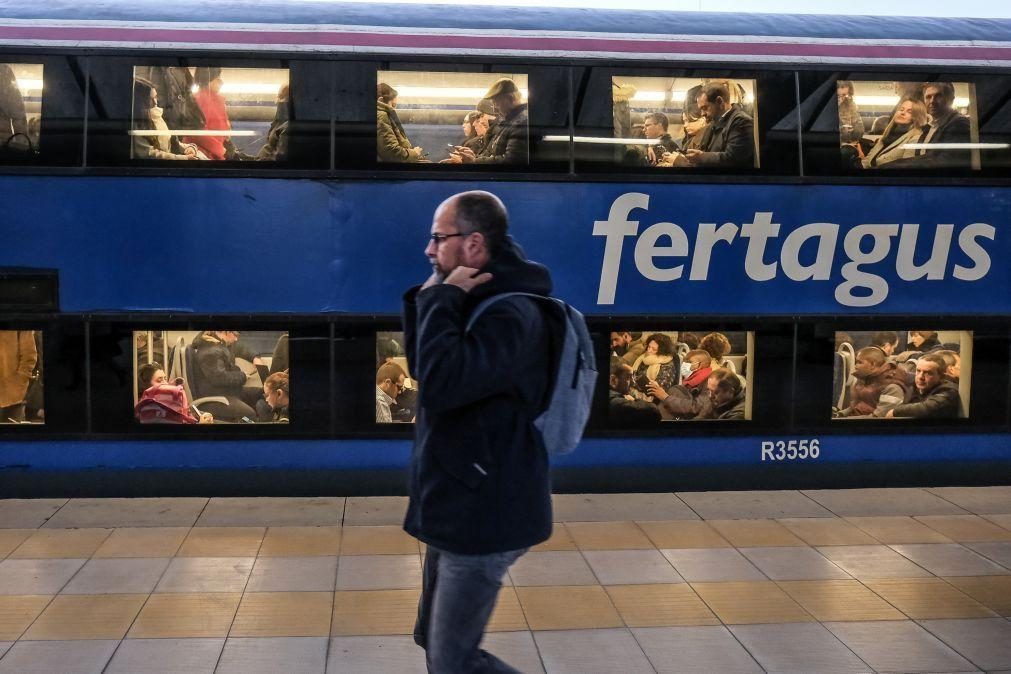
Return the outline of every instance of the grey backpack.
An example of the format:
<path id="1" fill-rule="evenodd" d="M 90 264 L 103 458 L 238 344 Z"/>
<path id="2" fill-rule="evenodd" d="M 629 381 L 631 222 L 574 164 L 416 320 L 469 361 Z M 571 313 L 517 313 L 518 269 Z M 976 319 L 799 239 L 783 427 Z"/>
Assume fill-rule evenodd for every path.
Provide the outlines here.
<path id="1" fill-rule="evenodd" d="M 589 417 L 597 375 L 593 346 L 583 315 L 577 310 L 559 299 L 527 293 L 514 292 L 496 295 L 480 303 L 469 318 L 464 332 L 469 332 L 478 317 L 493 303 L 514 296 L 526 296 L 552 306 L 563 318 L 564 332 L 560 349 L 556 352 L 558 358 L 557 367 L 546 407 L 536 418 L 533 423 L 541 435 L 547 452 L 551 455 L 562 455 L 570 453 L 577 447 Z"/>

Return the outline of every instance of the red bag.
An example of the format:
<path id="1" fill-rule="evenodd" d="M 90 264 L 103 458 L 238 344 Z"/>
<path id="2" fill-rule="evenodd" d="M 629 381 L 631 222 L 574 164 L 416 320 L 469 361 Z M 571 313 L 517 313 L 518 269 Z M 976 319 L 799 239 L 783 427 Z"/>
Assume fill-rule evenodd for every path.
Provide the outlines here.
<path id="1" fill-rule="evenodd" d="M 157 384 L 145 390 L 135 407 L 135 416 L 140 423 L 195 424 L 199 422 L 190 413 L 188 403 L 183 385 Z"/>

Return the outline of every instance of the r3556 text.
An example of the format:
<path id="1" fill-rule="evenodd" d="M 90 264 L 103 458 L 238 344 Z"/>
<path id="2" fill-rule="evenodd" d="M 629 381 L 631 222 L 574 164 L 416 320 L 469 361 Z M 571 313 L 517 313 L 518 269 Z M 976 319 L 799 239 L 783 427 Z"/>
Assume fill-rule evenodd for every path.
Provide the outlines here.
<path id="1" fill-rule="evenodd" d="M 786 441 L 761 441 L 761 461 L 776 461 L 817 459 L 820 455 L 819 439 L 815 438 L 798 440 L 794 439 Z"/>

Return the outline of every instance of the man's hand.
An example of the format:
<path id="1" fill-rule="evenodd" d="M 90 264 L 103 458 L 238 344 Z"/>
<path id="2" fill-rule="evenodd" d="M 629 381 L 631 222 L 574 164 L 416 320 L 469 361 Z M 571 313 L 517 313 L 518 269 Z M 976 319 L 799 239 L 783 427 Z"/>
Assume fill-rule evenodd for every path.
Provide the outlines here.
<path id="1" fill-rule="evenodd" d="M 668 393 L 656 381 L 650 380 L 647 385 L 647 392 L 659 401 L 663 401 L 668 397 Z"/>
<path id="2" fill-rule="evenodd" d="M 454 154 L 459 157 L 462 163 L 469 163 L 475 161 L 476 155 L 472 149 L 462 146 L 458 146 Z"/>
<path id="3" fill-rule="evenodd" d="M 700 150 L 696 149 L 687 149 L 684 154 L 687 159 L 691 164 L 695 164 L 699 162 L 704 152 Z"/>
<path id="4" fill-rule="evenodd" d="M 492 279 L 492 274 L 487 272 L 479 273 L 479 269 L 461 266 L 454 269 L 445 279 L 444 283 L 457 286 L 466 292 L 468 292 L 478 285 L 488 282 Z"/>
<path id="5" fill-rule="evenodd" d="M 890 409 L 885 415 L 886 418 L 894 418 L 894 410 L 892 409 Z"/>

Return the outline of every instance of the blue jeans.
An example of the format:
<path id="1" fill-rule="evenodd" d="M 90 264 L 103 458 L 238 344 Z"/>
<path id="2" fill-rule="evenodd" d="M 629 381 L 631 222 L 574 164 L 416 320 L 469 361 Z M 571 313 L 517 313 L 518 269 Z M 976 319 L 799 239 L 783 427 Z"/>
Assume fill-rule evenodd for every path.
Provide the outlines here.
<path id="1" fill-rule="evenodd" d="M 426 661 L 429 673 L 436 674 L 519 673 L 519 671 L 479 647 L 485 627 L 492 613 L 503 576 L 510 565 L 528 549 L 481 555 L 459 555 L 428 546 L 423 570 L 423 586 L 414 633 L 415 642 L 426 650 Z"/>

